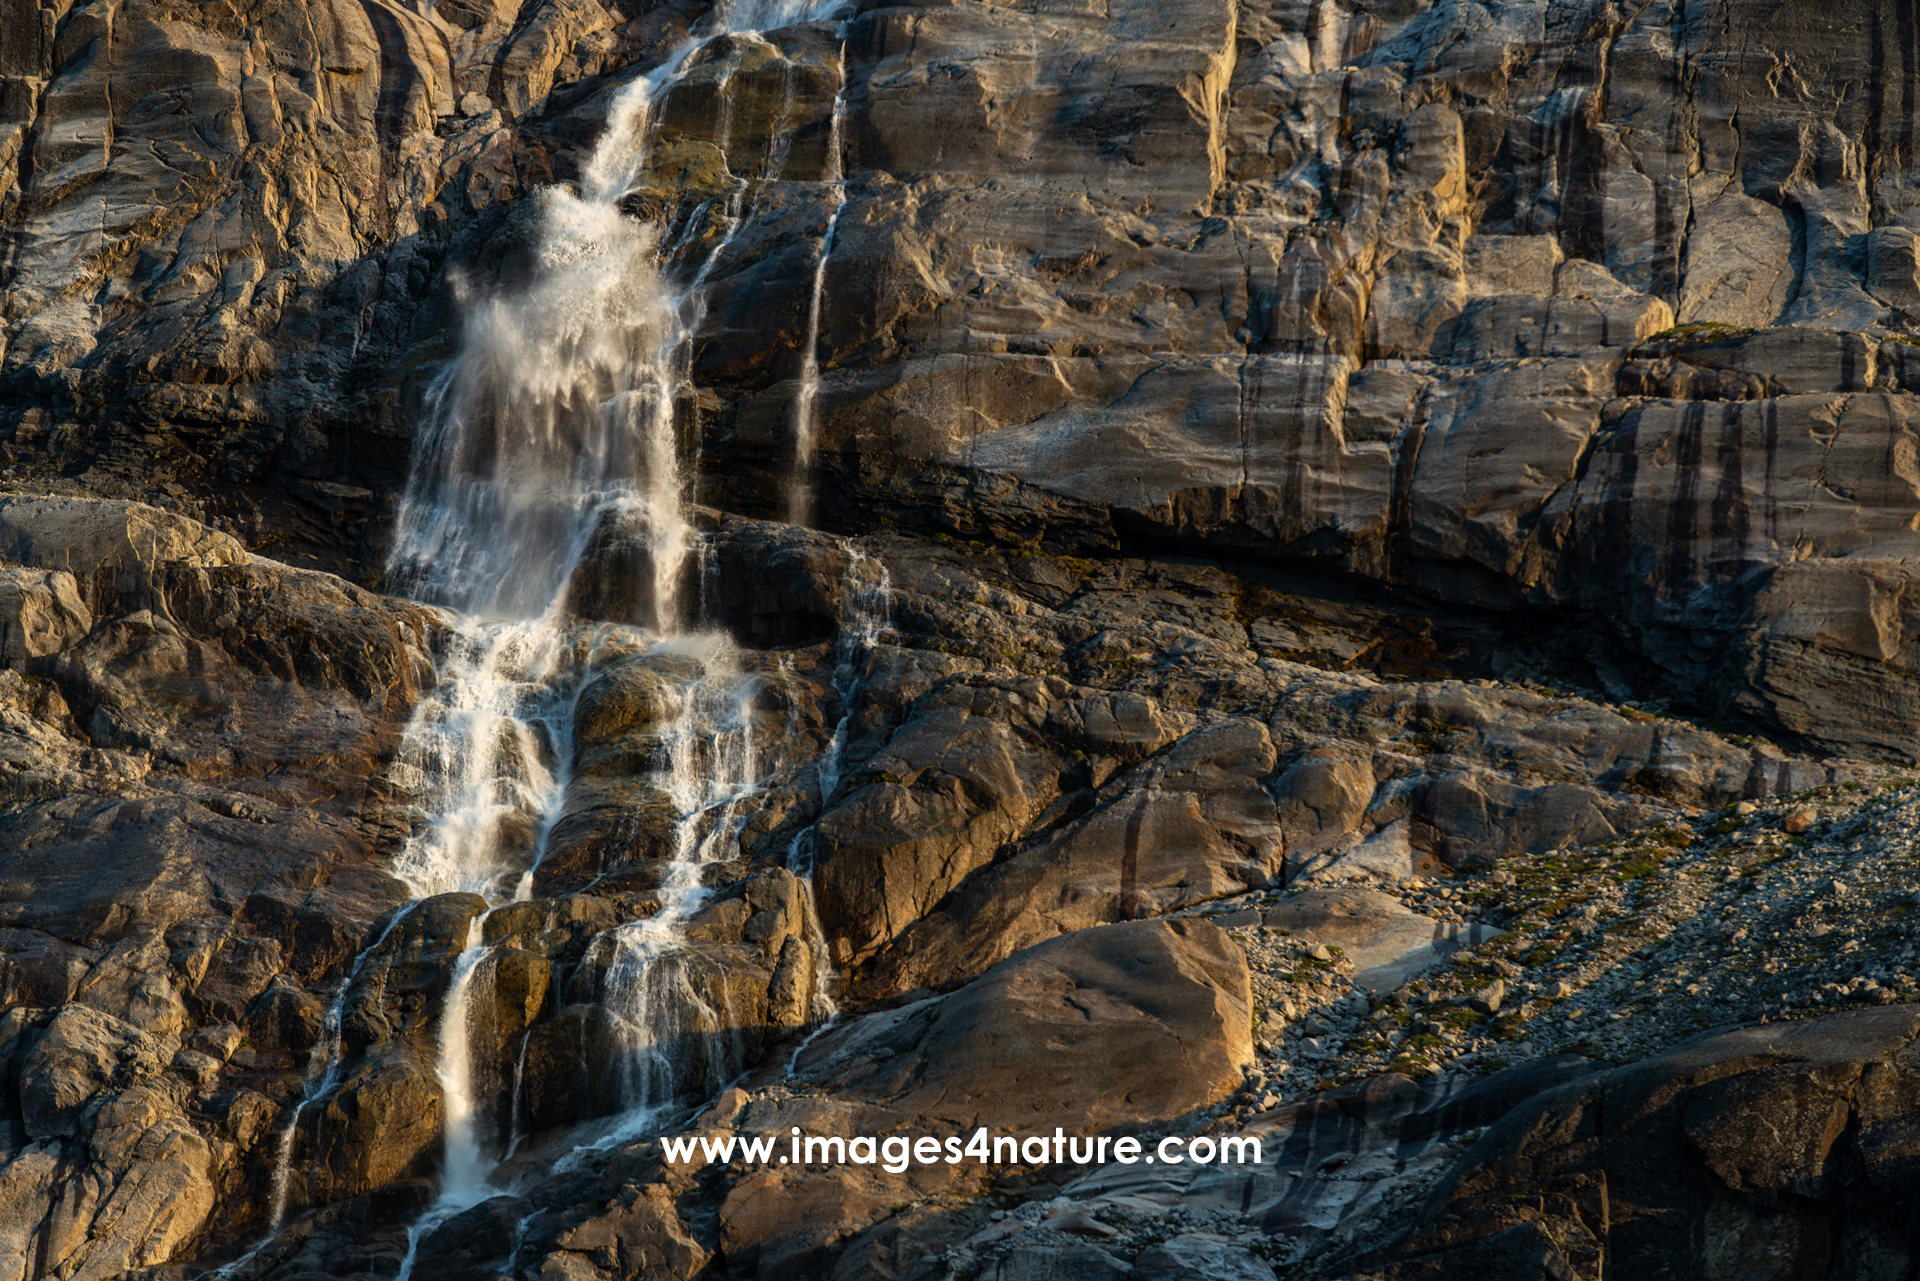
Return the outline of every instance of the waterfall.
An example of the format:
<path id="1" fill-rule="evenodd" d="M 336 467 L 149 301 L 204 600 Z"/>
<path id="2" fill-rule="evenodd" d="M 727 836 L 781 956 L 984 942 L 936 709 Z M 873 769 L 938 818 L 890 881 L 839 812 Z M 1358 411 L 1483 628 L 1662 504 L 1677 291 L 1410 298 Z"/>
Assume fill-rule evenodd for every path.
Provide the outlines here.
<path id="1" fill-rule="evenodd" d="M 834 202 L 822 239 L 813 274 L 807 328 L 802 353 L 802 371 L 793 413 L 794 441 L 794 461 L 789 493 L 789 524 L 811 525 L 813 503 L 811 470 L 820 375 L 818 359 L 819 330 L 826 275 L 841 213 L 847 200 L 843 161 L 844 129 L 845 46 L 843 42 L 839 56 L 839 77 L 832 111 L 828 154 Z"/>
<path id="2" fill-rule="evenodd" d="M 397 523 L 389 574 L 403 593 L 478 615 L 519 619 L 553 617 L 586 554 L 618 540 L 641 552 L 651 573 L 633 620 L 664 633 L 674 628 L 678 575 L 690 548 L 674 436 L 673 353 L 682 340 L 677 307 L 654 264 L 657 230 L 625 217 L 613 202 L 584 199 L 560 188 L 540 195 L 540 240 L 525 288 L 469 304 L 460 356 L 430 388 L 426 423 Z"/>
<path id="3" fill-rule="evenodd" d="M 667 229 L 625 215 L 620 203 L 644 172 L 661 105 L 706 43 L 829 17 L 845 0 L 724 0 L 662 63 L 618 92 L 577 187 L 541 191 L 527 247 L 508 276 L 489 284 L 457 282 L 465 318 L 458 353 L 432 383 L 387 567 L 393 589 L 438 609 L 443 628 L 437 682 L 415 709 L 389 777 L 412 806 L 411 832 L 391 868 L 415 902 L 456 891 L 480 895 L 488 907 L 471 921 L 438 1016 L 436 1070 L 446 1106 L 440 1197 L 412 1227 L 400 1281 L 410 1276 L 419 1244 L 437 1225 L 498 1192 L 490 1182 L 502 1153 L 485 1133 L 487 1077 L 474 1052 L 493 1004 L 487 915 L 529 897 L 573 780 L 575 719 L 583 688 L 621 663 L 664 662 L 681 675 L 659 783 L 678 820 L 654 915 L 604 932 L 596 942 L 607 960 L 600 995 L 616 1024 L 627 1132 L 691 1091 L 712 1091 L 745 1065 L 739 1018 L 717 1003 L 683 927 L 706 899 L 702 870 L 735 855 L 775 747 L 755 740 L 754 700 L 762 685 L 723 635 L 682 632 L 704 583 L 704 554 L 687 509 L 675 404 L 691 394 L 692 339 L 704 316 L 706 282 L 753 212 L 747 179 L 693 211 L 671 247 Z M 271 1226 L 277 1231 L 288 1209 L 289 1169 L 301 1114 L 344 1084 L 339 1029 L 354 979 L 410 908 L 397 911 L 343 981 L 277 1154 Z M 814 271 L 797 436 L 803 486 L 818 378 L 817 346 L 825 273 L 844 196 L 842 97 L 836 90 L 828 155 L 835 201 Z M 683 284 L 669 279 L 662 262 L 692 243 L 712 216 L 725 230 Z M 823 961 L 816 1009 L 830 1008 Z M 517 1110 L 507 1124 L 506 1147 L 519 1142 Z M 522 1037 L 512 1069 L 517 1091 L 526 1042 Z"/>
<path id="4" fill-rule="evenodd" d="M 485 912 L 470 922 L 467 941 L 456 964 L 439 1030 L 439 1077 L 443 1095 L 443 1111 L 446 1140 L 442 1176 L 441 1201 L 464 1206 L 474 1204 L 493 1193 L 485 1181 L 493 1166 L 480 1149 L 475 1122 L 476 1099 L 469 1039 L 476 987 L 491 987 L 482 977 L 487 950 L 481 943 Z"/>
<path id="5" fill-rule="evenodd" d="M 455 616 L 447 619 L 449 636 L 437 683 L 417 708 L 390 774 L 397 786 L 414 794 L 428 823 L 409 840 L 391 869 L 416 898 L 461 891 L 480 894 L 491 902 L 525 897 L 539 844 L 565 795 L 568 758 L 547 758 L 544 743 L 569 741 L 576 682 L 565 679 L 571 636 L 555 619 L 489 624 Z M 516 819 L 525 834 L 514 840 Z"/>
<path id="6" fill-rule="evenodd" d="M 340 1086 L 343 1061 L 342 1029 L 347 999 L 368 958 L 372 955 L 416 905 L 412 902 L 393 913 L 375 940 L 357 955 L 324 1015 L 320 1037 L 310 1051 L 299 1100 L 276 1137 L 269 1189 L 268 1223 L 262 1238 L 248 1251 L 209 1275 L 219 1281 L 230 1279 L 276 1238 L 285 1218 L 290 1193 L 293 1150 L 301 1120 L 308 1108 Z"/>
<path id="7" fill-rule="evenodd" d="M 687 283 L 676 289 L 660 267 L 664 229 L 627 217 L 618 206 L 645 167 L 657 110 L 702 44 L 823 16 L 841 0 L 725 0 L 658 68 L 620 91 L 578 187 L 541 192 L 536 239 L 521 275 L 468 300 L 460 353 L 429 389 L 428 410 L 396 527 L 389 574 L 400 591 L 444 608 L 451 638 L 439 683 L 414 715 L 393 774 L 416 800 L 421 819 L 393 869 L 416 897 L 466 890 L 496 906 L 527 898 L 570 785 L 574 711 L 584 684 L 604 663 L 631 660 L 606 638 L 623 623 L 653 637 L 645 652 L 692 660 L 667 741 L 663 787 L 679 819 L 655 914 L 601 936 L 609 955 L 601 995 L 619 1030 L 623 1101 L 636 1119 L 672 1102 L 687 1086 L 712 1087 L 744 1064 L 737 1019 L 704 997 L 697 953 L 684 946 L 683 923 L 704 902 L 703 866 L 731 856 L 764 767 L 751 716 L 758 678 L 744 676 L 725 637 L 681 634 L 700 544 L 688 519 L 676 431 L 676 402 L 691 386 L 691 339 L 703 318 L 706 279 L 753 211 L 742 207 L 750 184 L 737 179 L 720 212 L 726 230 Z M 412 1228 L 403 1280 L 426 1233 L 490 1194 L 495 1157 L 478 1133 L 481 1111 L 469 1032 L 491 984 L 482 916 L 472 924 L 440 1014 L 438 1075 L 447 1106 L 441 1197 Z M 679 240 L 691 243 L 712 202 L 691 214 Z M 808 325 L 817 337 L 824 245 Z M 832 130 L 836 196 L 841 123 L 837 96 Z M 615 620 L 615 626 L 579 623 L 581 612 Z"/>

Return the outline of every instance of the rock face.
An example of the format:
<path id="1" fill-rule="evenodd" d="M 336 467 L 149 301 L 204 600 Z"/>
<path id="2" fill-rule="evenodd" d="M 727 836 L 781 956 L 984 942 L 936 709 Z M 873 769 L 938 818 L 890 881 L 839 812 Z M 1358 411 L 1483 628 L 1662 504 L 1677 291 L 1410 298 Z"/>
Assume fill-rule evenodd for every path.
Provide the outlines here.
<path id="1" fill-rule="evenodd" d="M 818 1053 L 801 1061 L 804 1079 L 817 1079 L 837 1095 L 871 1102 L 966 1133 L 981 1125 L 1010 1132 L 1044 1121 L 1094 1133 L 1119 1125 L 1151 1124 L 1213 1102 L 1235 1086 L 1252 1055 L 1245 959 L 1215 926 L 1196 922 L 1140 921 L 1077 932 L 1019 953 L 950 996 L 863 1022 L 851 1036 L 823 1040 Z"/>
<path id="2" fill-rule="evenodd" d="M 106 1276 L 172 1260 L 210 1229 L 259 1222 L 251 1184 L 265 1177 L 295 1070 L 315 1043 L 320 1017 L 309 988 L 336 981 L 397 889 L 379 866 L 380 822 L 367 804 L 429 666 L 427 615 L 319 574 L 251 557 L 232 539 L 178 516 L 122 501 L 1 500 L 11 615 L 0 729 L 7 780 L 4 933 L 0 988 L 9 1007 L 0 1051 L 16 1089 L 0 1107 L 9 1276 Z"/>
<path id="3" fill-rule="evenodd" d="M 218 8 L 120 0 L 8 0 L 0 49 L 0 215 L 6 219 L 8 304 L 0 364 L 8 389 L 9 456 L 91 473 L 95 486 L 156 493 L 290 547 L 337 560 L 356 549 L 354 523 L 377 511 L 403 475 L 407 446 L 390 413 L 419 393 L 383 376 L 392 356 L 447 326 L 445 263 L 467 259 L 504 221 L 507 203 L 552 175 L 551 140 L 524 134 L 517 122 L 531 111 L 561 108 L 552 93 L 632 58 L 685 18 L 658 9 L 647 19 L 592 3 L 499 4 L 300 3 Z"/>
<path id="4" fill-rule="evenodd" d="M 1128 1132 L 1185 1115 L 1226 1095 L 1252 1057 L 1245 959 L 1211 924 L 1142 921 L 1082 932 L 1024 951 L 948 996 L 907 1005 L 824 1038 L 797 1064 L 796 1084 L 826 1096 L 753 1104 L 738 1116 L 739 1133 L 785 1137 L 796 1124 L 805 1134 L 884 1135 L 910 1126 L 916 1135 L 969 1137 L 983 1125 L 996 1135 L 1049 1136 L 1060 1125 L 1075 1133 Z M 906 1184 L 919 1196 L 954 1194 L 956 1184 L 981 1178 L 986 1168 L 978 1162 L 916 1168 L 908 1175 L 842 1164 L 821 1169 L 769 1166 L 734 1179 L 719 1210 L 720 1245 L 732 1271 L 785 1276 L 826 1267 L 851 1237 L 885 1218 Z"/>
<path id="5" fill-rule="evenodd" d="M 1646 1277 L 1699 1276 L 1700 1260 L 1730 1275 L 1785 1278 L 1817 1269 L 1832 1277 L 1865 1277 L 1908 1266 L 1920 1246 L 1903 1206 L 1913 1175 L 1906 1156 L 1913 1121 L 1916 1015 L 1903 1007 L 1835 1016 L 1811 1023 L 1709 1036 L 1649 1062 L 1597 1074 L 1533 1100 L 1494 1124 L 1434 1198 L 1423 1223 L 1366 1276 L 1397 1279 L 1462 1275 L 1597 1277 L 1615 1269 Z"/>
<path id="6" fill-rule="evenodd" d="M 817 826 L 818 893 L 837 961 L 854 969 L 856 990 L 879 995 L 945 983 L 1065 931 L 1169 911 L 1247 889 L 1403 878 L 1441 867 L 1482 867 L 1509 853 L 1599 839 L 1704 805 L 1825 781 L 1830 768 L 1732 744 L 1680 722 L 1631 719 L 1578 700 L 1462 682 L 1389 681 L 1327 671 L 1280 656 L 1348 644 L 1297 616 L 1283 626 L 1245 611 L 1258 586 L 1218 568 L 1171 560 L 1106 562 L 1080 581 L 1020 556 L 923 551 L 899 542 L 890 563 L 901 649 L 879 648 L 861 686 L 866 716 L 847 740 L 847 774 Z M 1290 595 L 1272 604 L 1304 615 Z"/>
<path id="7" fill-rule="evenodd" d="M 803 335 L 816 328 L 823 512 L 848 525 L 856 508 L 943 530 L 1089 551 L 1180 542 L 1349 576 L 1528 624 L 1545 615 L 1612 648 L 1590 675 L 1621 693 L 1669 693 L 1816 744 L 1910 755 L 1912 627 L 1905 619 L 1912 504 L 1909 309 L 1920 306 L 1904 155 L 1904 21 L 1873 5 L 1733 4 L 1714 16 L 1528 3 L 1501 10 L 1195 2 L 1090 16 L 1050 9 L 867 7 L 846 18 L 843 46 L 819 23 L 709 46 L 662 110 L 656 160 L 628 207 L 681 227 L 672 260 L 709 282 L 687 426 L 704 436 L 707 493 L 727 508 L 774 511 L 791 471 Z M 511 278 L 538 212 L 523 193 L 576 173 L 615 88 L 651 65 L 700 7 L 569 0 L 412 6 L 314 1 L 260 11 L 16 1 L 7 21 L 0 197 L 10 236 L 5 352 L 12 458 L 158 497 L 304 555 L 368 573 L 432 369 L 454 340 L 460 294 Z M 1819 49 L 1789 86 L 1756 49 Z M 714 198 L 741 182 L 752 199 L 739 226 Z"/>
<path id="8" fill-rule="evenodd" d="M 1905 170 L 1880 162 L 1911 86 L 1882 56 L 1907 44 L 1900 22 L 1878 7 L 1736 4 L 1712 15 L 1522 4 L 1490 14 L 1444 6 L 1191 4 L 1093 19 L 1062 12 L 874 7 L 849 24 L 848 201 L 832 250 L 821 342 L 821 426 L 838 490 L 900 518 L 985 538 L 1011 536 L 1088 549 L 1174 540 L 1302 563 L 1521 617 L 1537 610 L 1614 637 L 1633 658 L 1619 688 L 1680 688 L 1701 705 L 1826 743 L 1905 754 L 1911 669 L 1904 563 L 1912 556 L 1906 269 L 1912 239 Z M 722 299 L 703 373 L 741 398 L 710 446 L 780 461 L 775 404 L 793 396 L 736 353 L 760 331 L 769 272 Z M 1756 49 L 1820 46 L 1818 76 L 1782 89 Z M 1823 86 L 1880 84 L 1862 96 Z"/>
<path id="9" fill-rule="evenodd" d="M 715 868 L 674 960 L 656 976 L 683 1005 L 635 988 L 634 924 L 660 911 L 661 867 L 678 818 L 659 772 L 683 658 L 603 628 L 572 700 L 571 782 L 528 899 L 497 908 L 458 892 L 408 902 L 389 875 L 419 794 L 393 756 L 445 635 L 440 615 L 257 556 L 194 521 L 119 500 L 0 501 L 25 638 L 15 669 L 0 673 L 0 757 L 13 776 L 5 917 L 8 1195 L 26 1276 L 230 1257 L 280 1211 L 290 1216 L 252 1275 L 353 1274 L 372 1256 L 397 1264 L 446 1144 L 445 1040 L 457 957 L 475 936 L 490 947 L 462 1006 L 472 1071 L 461 1088 L 476 1140 L 500 1152 L 531 1136 L 527 1160 L 631 1106 L 635 1003 L 677 1060 L 674 1105 L 696 1135 L 962 1133 L 1067 1124 L 1108 1134 L 1193 1125 L 1247 1091 L 1282 1026 L 1318 1027 L 1305 1001 L 1249 987 L 1248 947 L 1189 914 L 1221 895 L 1293 896 L 1246 915 L 1383 993 L 1484 932 L 1376 890 L 1687 818 L 1700 807 L 1869 774 L 1865 766 L 1796 758 L 1661 716 L 1515 685 L 1430 677 L 1487 640 L 1187 558 L 1060 560 L 883 535 L 858 544 L 732 516 L 716 520 L 712 608 L 740 632 L 787 646 L 749 659 L 765 674 L 751 711 L 774 769 L 735 822 L 744 860 Z M 490 1223 L 540 1223 L 503 1239 L 563 1267 L 611 1256 L 769 1275 L 904 1250 L 977 1226 L 942 1212 L 900 1237 L 901 1178 L 884 1170 L 670 1169 L 645 1148 L 616 1151 L 594 1175 L 547 1173 L 520 1202 L 438 1225 L 420 1247 L 455 1271 L 499 1266 Z M 788 1067 L 790 1037 L 808 1031 L 837 965 L 848 1015 Z M 912 1196 L 946 1202 L 972 1173 L 934 1167 L 905 1177 Z M 79 1177 L 102 1189 L 99 1206 L 70 1218 L 56 1190 Z M 816 875 L 818 906 L 787 866 L 803 849 Z M 730 1078 L 750 1093 L 691 1117 Z"/>
<path id="10" fill-rule="evenodd" d="M 1920 43 L 1901 5 L 1731 0 L 1716 7 L 1299 1 L 793 6 L 670 64 L 711 12 L 700 0 L 0 1 L 0 1081 L 0 1281 L 397 1276 L 572 1281 L 709 1276 L 957 1281 L 1188 1276 L 1888 1275 L 1912 1268 L 1913 952 L 1893 758 L 1916 758 L 1920 218 L 1911 171 Z M 493 898 L 423 883 L 405 857 L 440 818 L 428 776 L 471 763 L 405 745 L 407 728 L 475 714 L 428 698 L 466 660 L 470 621 L 376 592 L 408 458 L 470 315 L 540 274 L 547 220 L 634 84 L 671 64 L 628 187 L 597 207 L 641 221 L 690 337 L 656 395 L 699 542 L 677 587 L 688 634 L 652 637 L 656 529 L 627 511 L 591 533 L 553 629 L 571 684 L 515 671 L 500 793 L 544 776 L 552 811 L 495 796 L 486 839 L 520 880 Z M 670 1159 L 657 1138 L 780 1142 L 812 1135 L 954 1139 L 978 1129 L 1265 1142 L 1252 1168 L 1094 1167 L 1058 1156 L 922 1165 Z M 687 710 L 706 651 L 738 659 L 740 788 L 716 799 L 686 784 L 722 751 Z M 1786 1029 L 1758 1019 L 1843 1001 L 1870 1008 Z M 455 1136 L 500 1165 L 483 1200 Z M 1675 1049 L 1687 1027 L 1747 1023 Z"/>

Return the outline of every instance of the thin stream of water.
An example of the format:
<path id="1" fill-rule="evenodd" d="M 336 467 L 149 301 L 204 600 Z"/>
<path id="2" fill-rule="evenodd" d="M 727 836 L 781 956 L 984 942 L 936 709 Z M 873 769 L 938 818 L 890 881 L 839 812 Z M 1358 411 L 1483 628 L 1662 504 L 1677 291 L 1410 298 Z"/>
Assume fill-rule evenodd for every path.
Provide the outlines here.
<path id="1" fill-rule="evenodd" d="M 860 663 L 876 647 L 890 623 L 892 598 L 891 581 L 885 564 L 849 546 L 850 560 L 845 581 L 851 597 L 844 605 L 840 632 L 835 645 L 835 665 L 831 683 L 841 699 L 843 713 L 816 768 L 821 813 L 838 787 L 860 682 Z M 833 995 L 834 974 L 829 947 L 820 927 L 813 883 L 817 823 L 797 834 L 789 851 L 788 866 L 801 881 L 807 900 L 808 945 L 814 956 L 814 987 L 812 1001 L 817 1021 L 812 1031 L 795 1047 L 787 1063 L 791 1076 L 806 1048 L 838 1022 L 839 1006 Z"/>
<path id="2" fill-rule="evenodd" d="M 811 525 L 813 502 L 812 474 L 816 412 L 820 385 L 818 351 L 820 324 L 827 271 L 836 236 L 838 223 L 847 200 L 842 154 L 844 143 L 845 43 L 840 47 L 838 84 L 832 110 L 828 157 L 835 202 L 824 232 L 812 280 L 807 330 L 802 355 L 802 371 L 793 413 L 794 460 L 789 492 L 789 522 L 798 525 Z"/>

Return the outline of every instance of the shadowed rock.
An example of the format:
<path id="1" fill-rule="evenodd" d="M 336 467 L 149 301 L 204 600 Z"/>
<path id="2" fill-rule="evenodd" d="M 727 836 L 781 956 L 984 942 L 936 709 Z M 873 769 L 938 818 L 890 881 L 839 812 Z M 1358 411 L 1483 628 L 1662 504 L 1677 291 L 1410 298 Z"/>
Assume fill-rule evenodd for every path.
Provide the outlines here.
<path id="1" fill-rule="evenodd" d="M 1919 1245 L 1904 1207 L 1914 1188 L 1910 1151 L 1916 1063 L 1912 1048 L 1920 1019 L 1910 1008 L 1889 1008 L 1708 1035 L 1650 1061 L 1597 1074 L 1521 1105 L 1493 1126 L 1430 1202 L 1419 1224 L 1363 1274 L 1397 1281 L 1455 1275 L 1465 1268 L 1498 1279 L 1552 1273 L 1588 1279 L 1618 1270 L 1652 1278 L 1698 1275 L 1699 1259 L 1722 1259 L 1741 1275 L 1785 1278 L 1817 1265 L 1830 1277 L 1874 1276 L 1879 1260 L 1912 1258 Z"/>

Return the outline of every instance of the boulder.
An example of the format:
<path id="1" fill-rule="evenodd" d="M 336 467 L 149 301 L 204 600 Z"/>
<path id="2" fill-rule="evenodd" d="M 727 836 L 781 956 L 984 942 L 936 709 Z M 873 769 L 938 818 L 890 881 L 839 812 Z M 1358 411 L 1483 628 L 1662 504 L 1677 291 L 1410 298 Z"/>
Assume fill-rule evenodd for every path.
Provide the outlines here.
<path id="1" fill-rule="evenodd" d="M 362 1056 L 332 1093 L 305 1111 L 295 1132 L 290 1158 L 289 1208 L 297 1210 L 360 1196 L 398 1181 L 427 1174 L 440 1160 L 444 1106 L 438 1079 L 399 1043 L 389 1042 Z"/>
<path id="2" fill-rule="evenodd" d="M 786 1139 L 795 1125 L 808 1135 L 970 1136 L 978 1126 L 1002 1136 L 1144 1132 L 1205 1106 L 1234 1089 L 1252 1055 L 1250 998 L 1244 956 L 1217 927 L 1194 921 L 1141 921 L 1085 930 L 1027 949 L 956 991 L 855 1019 L 812 1041 L 796 1060 L 797 1080 L 808 1088 L 782 1102 L 715 1110 L 711 1128 Z M 832 1163 L 816 1168 L 772 1165 L 731 1171 L 719 1212 L 719 1245 L 730 1265 L 766 1276 L 825 1270 L 850 1239 L 890 1218 L 904 1200 L 941 1196 L 974 1183 L 984 1169 L 970 1158 L 959 1164 L 921 1164 L 893 1174 L 871 1164 Z"/>
<path id="3" fill-rule="evenodd" d="M 1369 991 L 1391 991 L 1450 948 L 1439 924 L 1402 906 L 1398 898 L 1362 888 L 1309 889 L 1264 912 L 1261 919 L 1266 926 L 1290 933 L 1307 944 L 1339 948 L 1355 968 L 1354 984 Z"/>
<path id="4" fill-rule="evenodd" d="M 893 1015 L 871 1018 L 821 1040 L 801 1058 L 802 1073 L 844 1097 L 882 1105 L 925 1129 L 969 1133 L 980 1124 L 1000 1132 L 1033 1132 L 1058 1125 L 1080 1134 L 1148 1126 L 1203 1106 L 1237 1087 L 1242 1069 L 1252 1058 L 1251 1007 L 1244 956 L 1217 927 L 1196 921 L 1156 919 L 1082 930 L 1021 951 L 949 996 L 904 1006 Z"/>
<path id="5" fill-rule="evenodd" d="M 118 1019 L 82 1005 L 68 1005 L 57 1013 L 19 1064 L 21 1112 L 30 1138 L 51 1139 L 74 1134 L 87 1107 L 101 1100 L 115 1086 L 156 1075 L 162 1065 L 156 1044 Z"/>
<path id="6" fill-rule="evenodd" d="M 449 1218 L 421 1237 L 414 1262 L 425 1274 L 454 1281 L 490 1281 L 511 1266 L 520 1235 L 517 1229 L 531 1209 L 526 1203 L 509 1196 L 495 1196 Z"/>
<path id="7" fill-rule="evenodd" d="M 237 540 L 180 515 L 140 503 L 85 498 L 12 496 L 0 499 L 0 554 L 19 564 L 66 574 L 78 585 L 79 601 L 68 609 L 118 614 L 165 606 L 157 578 L 163 569 L 247 565 L 251 557 Z"/>
<path id="8" fill-rule="evenodd" d="M 166 1262 L 201 1231 L 215 1207 L 213 1148 L 182 1111 L 179 1088 L 162 1075 L 167 1065 L 164 1046 L 123 1021 L 83 1005 L 69 1004 L 57 1011 L 17 1060 L 20 1114 L 33 1145 L 16 1150 L 0 1167 L 0 1204 L 7 1206 L 0 1256 L 19 1275 L 111 1276 Z"/>
<path id="9" fill-rule="evenodd" d="M 1274 767 L 1274 751 L 1265 728 L 1255 721 L 1229 720 L 1192 732 L 1154 760 L 1078 798 L 1085 817 L 1013 847 L 1011 855 L 988 863 L 989 851 L 1008 845 L 1025 824 L 1007 824 L 955 842 L 955 856 L 920 865 L 900 859 L 875 860 L 850 840 L 840 815 L 861 812 L 861 795 L 822 819 L 819 840 L 823 910 L 834 934 L 855 944 L 879 932 L 871 922 L 882 922 L 896 937 L 873 966 L 872 991 L 901 991 L 980 971 L 1002 958 L 1057 934 L 1114 920 L 1152 915 L 1215 896 L 1266 885 L 1280 870 L 1273 798 L 1260 782 Z M 854 896 L 841 887 L 872 877 L 879 866 L 887 867 L 883 887 L 904 881 L 909 888 L 901 903 Z M 967 792 L 955 789 L 948 804 L 971 822 Z M 899 785 L 883 784 L 867 792 L 903 793 Z M 858 962 L 862 953 L 849 947 L 846 959 Z M 976 866 L 980 874 L 961 881 Z"/>
<path id="10" fill-rule="evenodd" d="M 269 987 L 248 1005 L 245 1017 L 246 1036 L 251 1049 L 265 1051 L 292 1051 L 302 1055 L 312 1049 L 321 1037 L 326 1013 L 318 1001 L 293 984 L 281 984 Z"/>
<path id="11" fill-rule="evenodd" d="M 19 667 L 29 660 L 55 654 L 72 646 L 92 628 L 93 616 L 79 596 L 74 575 L 63 570 L 12 569 L 0 572 L 0 657 L 11 667 Z"/>
<path id="12" fill-rule="evenodd" d="M 707 1265 L 712 1252 L 689 1231 L 674 1205 L 669 1190 L 657 1184 L 638 1189 L 633 1197 L 616 1202 L 601 1213 L 559 1237 L 560 1260 L 576 1264 L 566 1275 L 629 1276 L 696 1276 Z M 592 1273 L 577 1270 L 580 1265 L 595 1269 Z"/>

